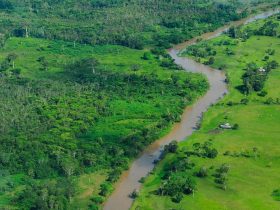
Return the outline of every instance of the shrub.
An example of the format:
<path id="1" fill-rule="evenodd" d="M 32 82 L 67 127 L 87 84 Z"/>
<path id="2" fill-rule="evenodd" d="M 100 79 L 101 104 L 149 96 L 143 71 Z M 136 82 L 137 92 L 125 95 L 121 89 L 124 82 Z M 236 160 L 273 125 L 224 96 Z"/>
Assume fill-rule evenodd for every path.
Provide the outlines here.
<path id="1" fill-rule="evenodd" d="M 209 148 L 205 149 L 205 156 L 209 158 L 213 158 L 212 159 L 217 157 L 218 153 L 217 149 L 214 148 L 210 149 L 212 148 Z"/>
<path id="2" fill-rule="evenodd" d="M 142 59 L 147 60 L 151 60 L 152 58 L 152 54 L 149 52 L 145 52 L 142 57 Z"/>
<path id="3" fill-rule="evenodd" d="M 206 65 L 210 65 L 214 64 L 215 60 L 215 58 L 211 56 L 208 60 L 209 61 L 205 61 L 204 64 Z"/>
<path id="4" fill-rule="evenodd" d="M 139 183 L 144 183 L 145 181 L 145 177 L 141 177 L 139 181 Z"/>
<path id="5" fill-rule="evenodd" d="M 208 174 L 208 169 L 207 168 L 203 166 L 203 168 L 202 166 L 196 174 L 197 176 L 203 178 L 201 177 L 206 177 Z"/>
<path id="6" fill-rule="evenodd" d="M 180 203 L 183 198 L 183 193 L 177 193 L 176 195 L 172 197 L 172 201 L 175 203 Z"/>
<path id="7" fill-rule="evenodd" d="M 236 123 L 235 123 L 232 128 L 234 130 L 238 130 L 239 129 L 239 125 Z"/>
<path id="8" fill-rule="evenodd" d="M 215 180 L 216 183 L 221 184 L 222 184 L 222 185 L 226 183 L 227 179 L 227 177 L 226 173 L 221 173 L 221 175 L 220 173 L 218 177 L 217 175 L 217 178 Z"/>
<path id="9" fill-rule="evenodd" d="M 267 91 L 263 90 L 257 94 L 259 95 L 257 96 L 264 97 L 268 94 Z"/>
<path id="10" fill-rule="evenodd" d="M 92 58 L 87 58 L 76 61 L 74 64 L 73 64 L 66 66 L 65 71 L 68 74 L 75 80 L 81 81 L 82 80 L 88 80 L 92 79 L 99 65 L 99 63 L 96 59 Z"/>
<path id="11" fill-rule="evenodd" d="M 231 101 L 230 101 L 226 103 L 228 104 L 226 105 L 230 106 L 233 106 L 235 104 Z"/>
<path id="12" fill-rule="evenodd" d="M 230 156 L 231 154 L 231 152 L 227 150 L 228 151 L 224 152 L 225 157 L 226 156 Z"/>
<path id="13" fill-rule="evenodd" d="M 140 67 L 138 64 L 135 64 L 131 65 L 130 69 L 133 71 L 137 71 L 141 68 Z"/>
<path id="14" fill-rule="evenodd" d="M 102 204 L 104 201 L 104 197 L 98 196 L 94 196 L 90 199 L 93 203 L 98 204 Z"/>
<path id="15" fill-rule="evenodd" d="M 244 98 L 242 99 L 241 99 L 240 103 L 246 105 L 248 104 L 249 100 L 250 99 Z"/>
<path id="16" fill-rule="evenodd" d="M 218 173 L 220 174 L 224 173 L 228 173 L 230 169 L 230 166 L 226 164 L 222 164 L 217 170 Z"/>
<path id="17" fill-rule="evenodd" d="M 178 148 L 178 144 L 177 141 L 173 140 L 170 144 L 166 145 L 165 144 L 164 151 L 167 153 L 175 153 L 176 152 Z"/>
<path id="18" fill-rule="evenodd" d="M 184 172 L 179 172 L 181 173 L 172 173 L 168 180 L 164 182 L 163 182 L 158 191 L 158 194 L 163 195 L 175 196 L 179 193 L 190 194 L 194 192 L 196 188 L 196 184 L 195 180 Z"/>
<path id="19" fill-rule="evenodd" d="M 280 201 L 280 189 L 277 189 L 273 191 L 272 194 L 273 198 L 278 201 Z"/>
<path id="20" fill-rule="evenodd" d="M 16 69 L 12 69 L 11 71 L 13 75 L 18 76 L 21 74 L 21 69 L 19 68 L 14 68 Z"/>
<path id="21" fill-rule="evenodd" d="M 138 194 L 137 190 L 135 190 L 128 196 L 133 199 L 134 199 L 138 197 Z"/>
<path id="22" fill-rule="evenodd" d="M 265 104 L 269 105 L 274 103 L 274 102 L 273 98 L 269 97 L 265 102 Z"/>
<path id="23" fill-rule="evenodd" d="M 89 210 L 99 210 L 99 206 L 95 204 L 91 203 L 93 204 L 89 204 L 88 208 L 89 206 Z"/>
<path id="24" fill-rule="evenodd" d="M 269 56 L 267 54 L 265 57 L 264 55 L 263 61 L 265 61 L 269 60 Z"/>
<path id="25" fill-rule="evenodd" d="M 104 197 L 108 195 L 113 189 L 111 184 L 107 182 L 105 182 L 100 185 L 100 190 L 99 195 L 104 196 Z"/>

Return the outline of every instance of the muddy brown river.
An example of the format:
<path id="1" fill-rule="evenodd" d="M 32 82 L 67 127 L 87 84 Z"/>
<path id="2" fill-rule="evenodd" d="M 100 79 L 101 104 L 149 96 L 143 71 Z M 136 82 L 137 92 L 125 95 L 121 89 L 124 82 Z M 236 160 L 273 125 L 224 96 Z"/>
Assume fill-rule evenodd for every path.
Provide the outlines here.
<path id="1" fill-rule="evenodd" d="M 201 38 L 204 40 L 210 39 L 218 36 L 225 31 L 231 26 L 236 26 L 249 23 L 259 19 L 264 19 L 274 14 L 279 13 L 279 9 L 262 13 L 242 20 L 233 22 L 212 32 L 206 33 L 200 36 L 175 46 L 169 50 L 169 54 L 172 56 L 176 63 L 182 66 L 187 71 L 204 74 L 209 81 L 210 87 L 206 94 L 198 100 L 191 106 L 188 106 L 184 111 L 181 118 L 181 122 L 174 125 L 169 133 L 146 148 L 144 152 L 133 162 L 129 170 L 123 173 L 119 181 L 116 185 L 116 189 L 108 199 L 104 205 L 103 210 L 128 210 L 131 206 L 134 200 L 129 197 L 129 194 L 135 190 L 139 190 L 141 186 L 139 180 L 143 177 L 147 176 L 150 171 L 152 171 L 155 166 L 154 161 L 158 159 L 163 149 L 164 145 L 169 144 L 172 140 L 183 141 L 195 131 L 195 126 L 199 121 L 203 113 L 207 110 L 210 105 L 215 103 L 227 93 L 227 86 L 225 82 L 225 76 L 224 72 L 212 68 L 196 62 L 192 59 L 178 56 L 179 52 L 189 46 L 196 43 L 197 38 Z"/>

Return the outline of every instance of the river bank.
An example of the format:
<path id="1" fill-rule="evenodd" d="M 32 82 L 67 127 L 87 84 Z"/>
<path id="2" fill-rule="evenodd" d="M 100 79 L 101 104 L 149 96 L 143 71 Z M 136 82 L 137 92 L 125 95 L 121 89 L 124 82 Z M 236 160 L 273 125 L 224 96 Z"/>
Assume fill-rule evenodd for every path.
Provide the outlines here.
<path id="1" fill-rule="evenodd" d="M 193 72 L 202 73 L 206 75 L 210 84 L 210 88 L 206 94 L 206 95 L 201 98 L 192 106 L 186 108 L 182 116 L 182 119 L 180 123 L 174 125 L 169 134 L 155 142 L 146 149 L 140 157 L 133 162 L 129 170 L 123 174 L 120 180 L 116 186 L 116 189 L 105 204 L 104 207 L 105 210 L 118 209 L 129 209 L 133 201 L 128 195 L 134 190 L 139 190 L 142 184 L 138 182 L 141 178 L 146 176 L 154 167 L 154 161 L 158 159 L 164 146 L 173 140 L 182 141 L 187 137 L 191 135 L 195 130 L 196 125 L 199 121 L 203 112 L 205 112 L 209 106 L 215 103 L 227 93 L 227 86 L 225 83 L 225 72 L 220 71 L 196 62 L 188 58 L 183 58 L 178 56 L 179 51 L 195 43 L 197 38 L 195 38 L 178 45 L 168 51 L 177 64 L 181 65 L 185 70 Z M 210 39 L 219 35 L 233 25 L 237 26 L 242 24 L 246 24 L 256 20 L 268 17 L 275 13 L 275 11 L 268 12 L 265 12 L 233 23 L 218 29 L 216 31 L 204 34 L 198 38 Z"/>
<path id="2" fill-rule="evenodd" d="M 230 92 L 220 101 L 216 105 L 212 106 L 204 113 L 201 128 L 187 140 L 180 143 L 177 153 L 169 154 L 158 165 L 151 175 L 147 177 L 138 197 L 134 203 L 132 209 L 156 209 L 160 210 L 167 209 L 199 209 L 203 210 L 238 209 L 279 209 L 279 172 L 280 168 L 279 155 L 279 112 L 279 91 L 280 71 L 279 66 L 271 70 L 265 83 L 264 90 L 267 95 L 263 96 L 258 92 L 253 92 L 247 96 L 238 89 L 243 83 L 242 76 L 245 72 L 245 68 L 248 63 L 254 62 L 258 66 L 265 66 L 267 61 L 263 59 L 269 49 L 277 53 L 269 55 L 269 61 L 280 62 L 277 52 L 279 52 L 279 38 L 275 36 L 253 35 L 244 41 L 239 40 L 223 35 L 197 45 L 197 46 L 206 47 L 217 53 L 213 56 L 215 61 L 211 66 L 216 69 L 223 65 L 228 75 Z M 157 193 L 168 181 L 165 175 L 169 173 L 168 168 L 174 168 L 180 159 L 186 158 L 193 166 L 185 170 L 172 171 L 172 174 L 177 174 L 177 181 L 182 177 L 182 173 L 191 177 L 196 181 L 196 192 L 192 195 L 183 195 L 177 203 L 171 195 L 162 196 Z M 217 151 L 217 156 L 213 158 L 193 155 L 186 155 L 195 150 L 195 145 L 204 145 L 205 142 Z M 256 30 L 273 19 L 274 23 L 279 21 L 275 15 L 267 20 L 261 20 L 247 26 Z M 225 176 L 225 183 L 217 179 L 217 172 L 224 163 L 230 170 Z M 224 130 L 217 128 L 223 123 L 236 124 L 236 130 Z M 201 177 L 197 175 L 201 168 L 205 169 L 205 176 Z M 234 45 L 218 45 L 226 40 Z M 232 54 L 228 56 L 226 49 L 230 50 Z"/>

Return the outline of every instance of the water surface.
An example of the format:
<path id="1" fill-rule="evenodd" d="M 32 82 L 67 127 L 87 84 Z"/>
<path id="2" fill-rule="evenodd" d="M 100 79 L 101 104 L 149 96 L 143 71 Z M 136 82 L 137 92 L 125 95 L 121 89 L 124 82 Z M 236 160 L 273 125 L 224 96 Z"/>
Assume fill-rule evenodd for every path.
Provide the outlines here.
<path id="1" fill-rule="evenodd" d="M 206 94 L 191 106 L 187 107 L 182 115 L 180 123 L 176 123 L 168 134 L 162 138 L 156 141 L 145 149 L 145 150 L 132 164 L 129 170 L 123 173 L 119 181 L 116 185 L 116 189 L 108 199 L 104 206 L 104 210 L 127 210 L 131 207 L 133 200 L 128 195 L 135 190 L 139 190 L 141 186 L 140 179 L 148 174 L 154 167 L 154 161 L 158 159 L 165 144 L 169 144 L 172 140 L 183 141 L 194 132 L 196 125 L 199 121 L 203 113 L 207 110 L 210 105 L 215 103 L 227 93 L 227 86 L 225 82 L 225 76 L 224 72 L 196 62 L 192 59 L 178 56 L 179 52 L 189 46 L 196 43 L 197 38 L 201 38 L 205 40 L 219 36 L 231 26 L 237 26 L 249 23 L 259 19 L 264 19 L 274 14 L 279 13 L 279 9 L 262 13 L 242 20 L 233 22 L 230 24 L 220 28 L 213 32 L 206 33 L 200 36 L 175 46 L 169 50 L 169 53 L 175 61 L 175 63 L 180 65 L 187 71 L 204 74 L 209 81 L 210 87 Z"/>

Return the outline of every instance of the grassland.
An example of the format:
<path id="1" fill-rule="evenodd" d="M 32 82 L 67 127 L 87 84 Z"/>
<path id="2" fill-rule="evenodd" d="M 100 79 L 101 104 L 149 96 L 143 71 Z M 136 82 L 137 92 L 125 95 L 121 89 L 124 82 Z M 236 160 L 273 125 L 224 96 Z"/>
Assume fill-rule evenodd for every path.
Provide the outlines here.
<path id="1" fill-rule="evenodd" d="M 257 36 L 252 36 L 245 41 L 236 39 L 234 40 L 225 35 L 205 42 L 216 51 L 215 60 L 213 67 L 218 68 L 223 67 L 227 73 L 229 78 L 229 94 L 217 104 L 211 107 L 205 114 L 203 118 L 201 129 L 185 141 L 181 143 L 176 154 L 170 154 L 164 159 L 159 164 L 151 175 L 147 177 L 144 185 L 133 205 L 132 209 L 141 209 L 146 210 L 159 209 L 199 209 L 204 210 L 240 209 L 244 210 L 250 209 L 258 210 L 271 209 L 275 210 L 279 209 L 280 204 L 274 191 L 280 188 L 280 181 L 279 177 L 280 169 L 280 106 L 276 101 L 280 99 L 280 68 L 275 69 L 270 72 L 265 84 L 264 90 L 268 93 L 265 97 L 259 97 L 255 91 L 246 97 L 237 87 L 243 84 L 241 76 L 245 73 L 244 69 L 249 62 L 256 62 L 258 66 L 264 66 L 265 62 L 263 59 L 266 54 L 266 50 L 270 48 L 275 49 L 275 54 L 269 57 L 270 60 L 276 60 L 279 64 L 280 41 L 279 37 Z M 159 196 L 155 194 L 162 182 L 162 177 L 164 173 L 164 168 L 177 158 L 185 156 L 186 151 L 191 149 L 194 143 L 202 143 L 211 139 L 212 144 L 218 151 L 218 156 L 214 159 L 210 159 L 190 156 L 190 160 L 195 164 L 194 168 L 184 172 L 193 175 L 203 166 L 208 168 L 208 176 L 204 178 L 195 178 L 197 185 L 197 190 L 194 195 L 184 196 L 180 204 L 172 202 L 170 196 Z M 215 183 L 213 175 L 216 169 L 223 163 L 229 164 L 230 168 L 228 179 L 227 189 L 223 190 Z M 227 122 L 240 125 L 238 130 L 224 130 L 218 129 L 219 124 Z M 228 40 L 236 43 L 232 45 L 224 46 L 218 46 L 214 44 L 222 40 Z M 257 28 L 268 20 L 262 20 L 247 26 L 253 28 Z M 276 102 L 269 105 L 264 102 L 271 97 Z M 245 98 L 249 100 L 248 105 L 240 104 L 240 101 Z M 234 52 L 232 55 L 227 55 L 225 52 L 227 48 Z M 255 147 L 258 153 L 256 156 L 252 155 Z M 210 57 L 199 59 L 202 63 Z M 278 21 L 276 16 L 269 20 Z M 243 154 L 251 154 L 249 156 Z"/>

